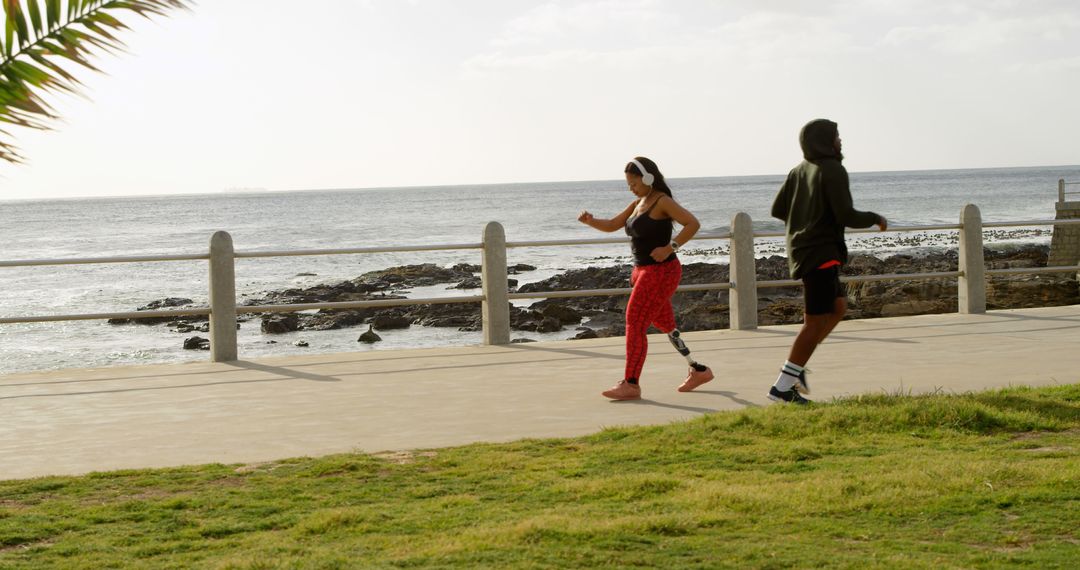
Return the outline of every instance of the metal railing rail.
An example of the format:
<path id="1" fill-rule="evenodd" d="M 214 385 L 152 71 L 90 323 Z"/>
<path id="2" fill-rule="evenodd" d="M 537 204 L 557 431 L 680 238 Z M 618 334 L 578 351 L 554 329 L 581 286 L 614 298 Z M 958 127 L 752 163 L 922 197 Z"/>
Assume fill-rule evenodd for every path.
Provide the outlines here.
<path id="1" fill-rule="evenodd" d="M 962 225 L 958 224 L 931 224 L 927 225 L 889 227 L 886 232 L 909 232 L 922 231 L 945 230 L 953 230 L 962 229 Z M 753 237 L 766 237 L 770 238 L 777 237 L 785 237 L 785 231 L 755 231 Z M 872 228 L 862 228 L 860 229 L 847 229 L 846 234 L 879 233 L 879 230 Z"/>
<path id="2" fill-rule="evenodd" d="M 234 257 L 239 258 L 256 258 L 302 256 L 357 254 L 386 253 L 455 250 L 483 249 L 483 243 L 466 243 L 463 244 L 423 245 L 405 246 L 328 249 L 284 250 L 254 251 L 246 252 L 235 252 Z"/>
<path id="3" fill-rule="evenodd" d="M 209 254 L 197 254 L 159 255 L 141 256 L 129 256 L 82 258 L 23 260 L 0 261 L 0 267 L 50 266 L 56 266 L 90 264 L 131 263 L 173 261 L 208 260 Z"/>
<path id="4" fill-rule="evenodd" d="M 1062 219 L 1058 220 L 1041 220 L 1019 221 L 991 222 L 982 223 L 984 228 L 1007 227 L 1026 227 L 1033 226 L 1056 225 L 1072 225 L 1080 223 L 1080 219 Z"/>
<path id="5" fill-rule="evenodd" d="M 123 312 L 76 314 L 40 316 L 31 316 L 0 318 L 0 324 L 7 324 L 30 323 L 88 320 L 129 319 L 168 318 L 184 316 L 209 316 L 211 312 L 209 307 L 200 308 L 167 310 Z"/>
<path id="6" fill-rule="evenodd" d="M 629 295 L 633 289 L 627 288 L 509 293 L 506 286 L 507 274 L 506 251 L 511 248 L 593 245 L 627 243 L 627 237 L 506 242 L 502 225 L 492 221 L 484 228 L 483 241 L 476 243 L 292 250 L 234 251 L 229 233 L 219 231 L 211 237 L 210 253 L 0 261 L 0 267 L 11 267 L 208 260 L 210 268 L 210 306 L 181 309 L 0 318 L 0 324 L 31 323 L 81 320 L 164 318 L 188 316 L 210 316 L 211 360 L 216 361 L 236 360 L 236 314 L 333 310 L 438 304 L 481 303 L 485 344 L 509 344 L 510 300 Z M 462 250 L 480 249 L 482 257 L 481 269 L 482 294 L 431 298 L 377 299 L 354 301 L 240 306 L 236 305 L 234 265 L 236 259 L 303 256 Z M 980 313 L 985 311 L 985 280 L 987 275 L 1008 275 L 1077 272 L 1080 266 L 986 269 L 983 257 L 982 236 L 986 228 L 1080 224 L 1080 219 L 983 222 L 977 206 L 964 206 L 959 224 L 937 224 L 889 227 L 888 232 L 959 230 L 960 267 L 956 271 L 848 276 L 841 279 L 847 283 L 899 280 L 957 279 L 960 313 Z M 730 291 L 729 308 L 732 328 L 751 329 L 757 326 L 757 289 L 802 286 L 801 281 L 788 279 L 757 281 L 754 239 L 783 237 L 785 233 L 776 231 L 753 231 L 750 216 L 740 212 L 733 218 L 730 232 L 697 235 L 694 240 L 729 239 L 730 243 L 729 282 L 685 285 L 678 287 L 679 292 Z M 853 234 L 877 232 L 870 228 L 848 231 Z"/>

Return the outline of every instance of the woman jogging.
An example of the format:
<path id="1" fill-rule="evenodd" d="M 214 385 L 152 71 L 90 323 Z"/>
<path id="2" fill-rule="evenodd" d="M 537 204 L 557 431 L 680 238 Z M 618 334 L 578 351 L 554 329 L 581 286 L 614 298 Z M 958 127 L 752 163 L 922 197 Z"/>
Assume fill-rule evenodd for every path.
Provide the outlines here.
<path id="1" fill-rule="evenodd" d="M 642 398 L 639 380 L 646 356 L 648 343 L 646 333 L 651 324 L 667 335 L 670 341 L 689 363 L 689 374 L 678 390 L 688 392 L 713 379 L 714 375 L 708 367 L 693 360 L 676 327 L 671 299 L 680 281 L 682 269 L 676 252 L 692 238 L 700 228 L 698 219 L 674 200 L 670 189 L 655 163 L 646 157 L 636 157 L 625 166 L 624 171 L 628 186 L 635 198 L 624 210 L 612 219 L 598 219 L 586 210 L 581 213 L 577 220 L 601 231 L 613 232 L 623 228 L 630 237 L 634 264 L 630 282 L 633 289 L 626 310 L 626 357 L 624 379 L 601 395 L 614 400 L 634 400 Z M 683 227 L 673 240 L 673 220 Z"/>

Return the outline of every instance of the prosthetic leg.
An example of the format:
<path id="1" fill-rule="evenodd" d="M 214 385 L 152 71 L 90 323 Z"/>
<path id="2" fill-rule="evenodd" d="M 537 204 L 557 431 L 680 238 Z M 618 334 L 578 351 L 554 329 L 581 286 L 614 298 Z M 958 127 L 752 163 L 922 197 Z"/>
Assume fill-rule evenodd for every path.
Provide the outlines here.
<path id="1" fill-rule="evenodd" d="M 680 330 L 676 329 L 667 334 L 671 343 L 680 354 L 685 357 L 689 365 L 689 372 L 687 377 L 682 384 L 678 388 L 678 392 L 688 392 L 713 379 L 714 375 L 710 368 L 695 361 L 690 355 L 690 351 L 681 337 Z"/>

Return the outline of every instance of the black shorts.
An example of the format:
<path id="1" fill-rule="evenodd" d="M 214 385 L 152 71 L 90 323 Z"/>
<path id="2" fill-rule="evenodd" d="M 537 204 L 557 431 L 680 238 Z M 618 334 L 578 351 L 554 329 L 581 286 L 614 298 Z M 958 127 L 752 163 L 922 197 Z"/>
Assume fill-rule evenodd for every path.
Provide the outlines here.
<path id="1" fill-rule="evenodd" d="M 823 269 L 816 269 L 811 271 L 803 277 L 805 306 L 805 314 L 814 315 L 830 314 L 834 312 L 836 299 L 846 297 L 846 291 L 839 278 L 839 265 Z"/>

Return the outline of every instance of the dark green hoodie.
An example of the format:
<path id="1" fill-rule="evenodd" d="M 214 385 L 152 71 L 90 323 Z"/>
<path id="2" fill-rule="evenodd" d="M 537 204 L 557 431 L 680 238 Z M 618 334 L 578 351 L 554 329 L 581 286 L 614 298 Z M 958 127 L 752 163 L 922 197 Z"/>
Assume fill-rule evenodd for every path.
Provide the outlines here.
<path id="1" fill-rule="evenodd" d="M 790 171 L 772 206 L 772 216 L 785 221 L 789 268 L 792 279 L 800 279 L 812 270 L 829 261 L 847 262 L 847 251 L 844 234 L 845 227 L 866 228 L 878 223 L 880 218 L 876 213 L 858 211 L 853 208 L 847 171 L 841 163 L 843 156 L 835 149 L 834 142 L 838 134 L 837 123 L 819 118 L 805 125 L 800 133 L 800 142 L 805 160 Z"/>

